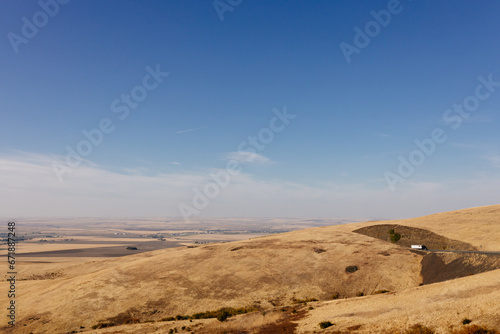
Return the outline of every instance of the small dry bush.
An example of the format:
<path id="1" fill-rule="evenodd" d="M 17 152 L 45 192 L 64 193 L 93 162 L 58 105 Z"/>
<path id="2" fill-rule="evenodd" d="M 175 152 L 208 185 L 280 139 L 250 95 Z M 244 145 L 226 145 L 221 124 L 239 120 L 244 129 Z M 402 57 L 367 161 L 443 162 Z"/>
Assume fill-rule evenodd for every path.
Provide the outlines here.
<path id="1" fill-rule="evenodd" d="M 373 294 L 382 294 L 390 292 L 389 290 L 383 289 L 382 290 L 378 290 L 373 292 Z"/>
<path id="2" fill-rule="evenodd" d="M 25 279 L 28 280 L 41 280 L 54 279 L 59 277 L 63 274 L 60 273 L 52 272 L 47 272 L 43 274 L 33 274 L 27 278 Z"/>
<path id="3" fill-rule="evenodd" d="M 320 328 L 323 329 L 333 326 L 334 324 L 329 321 L 325 321 L 320 323 L 319 324 Z"/>
<path id="4" fill-rule="evenodd" d="M 228 318 L 235 315 L 248 313 L 258 311 L 259 309 L 254 307 L 250 307 L 238 308 L 237 309 L 229 307 L 225 307 L 215 311 L 209 311 L 197 313 L 191 316 L 193 317 L 191 318 L 198 319 L 218 318 L 220 321 L 224 321 Z M 186 319 L 190 317 L 186 317 Z"/>
<path id="5" fill-rule="evenodd" d="M 295 304 L 299 304 L 304 303 L 302 304 L 307 304 L 307 302 L 314 302 L 319 300 L 315 298 L 311 298 L 299 299 L 293 298 L 293 303 Z"/>

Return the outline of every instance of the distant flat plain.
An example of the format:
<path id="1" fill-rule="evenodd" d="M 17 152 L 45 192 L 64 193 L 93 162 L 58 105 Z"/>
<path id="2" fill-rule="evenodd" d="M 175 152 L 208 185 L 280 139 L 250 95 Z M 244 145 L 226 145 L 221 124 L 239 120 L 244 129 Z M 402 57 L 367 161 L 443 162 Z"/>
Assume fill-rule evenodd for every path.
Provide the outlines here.
<path id="1" fill-rule="evenodd" d="M 117 257 L 161 249 L 210 243 L 229 242 L 249 239 L 271 234 L 286 232 L 312 227 L 328 226 L 358 221 L 354 219 L 311 219 L 305 220 L 281 218 L 239 218 L 207 219 L 192 221 L 158 218 L 139 218 L 135 219 L 125 218 L 83 218 L 59 219 L 24 219 L 16 222 L 16 234 L 18 242 L 16 248 L 18 262 L 37 263 L 64 262 L 74 260 L 82 260 L 87 261 L 93 258 Z M 8 254 L 4 241 L 0 246 L 0 256 Z M 131 250 L 126 247 L 137 248 Z"/>

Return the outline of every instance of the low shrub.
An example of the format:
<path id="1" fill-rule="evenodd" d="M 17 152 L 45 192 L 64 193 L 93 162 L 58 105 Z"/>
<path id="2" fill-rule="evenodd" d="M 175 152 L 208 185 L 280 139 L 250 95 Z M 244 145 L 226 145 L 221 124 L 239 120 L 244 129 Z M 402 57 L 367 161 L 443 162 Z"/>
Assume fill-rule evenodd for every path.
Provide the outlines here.
<path id="1" fill-rule="evenodd" d="M 473 321 L 467 318 L 465 318 L 462 320 L 462 324 L 465 325 L 469 324 Z"/>
<path id="2" fill-rule="evenodd" d="M 323 329 L 333 326 L 334 324 L 329 321 L 325 321 L 320 323 L 319 324 L 320 328 Z"/>
<path id="3" fill-rule="evenodd" d="M 214 311 L 209 311 L 198 313 L 192 315 L 192 318 L 197 319 L 220 318 L 218 317 L 223 318 L 222 314 L 224 314 L 226 318 L 235 315 L 248 313 L 256 311 L 258 311 L 258 309 L 254 307 L 242 308 L 234 309 L 236 308 L 227 307 Z"/>
<path id="4" fill-rule="evenodd" d="M 401 234 L 397 233 L 394 229 L 390 229 L 389 232 L 390 239 L 392 243 L 395 243 L 401 239 Z"/>
<path id="5" fill-rule="evenodd" d="M 352 273 L 356 272 L 359 268 L 357 266 L 353 265 L 354 266 L 347 266 L 345 269 L 346 273 Z"/>
<path id="6" fill-rule="evenodd" d="M 315 298 L 307 298 L 305 299 L 293 299 L 293 303 L 296 304 L 301 304 L 299 303 L 307 304 L 307 302 L 314 302 L 319 300 Z"/>
<path id="7" fill-rule="evenodd" d="M 115 326 L 115 324 L 113 323 L 99 323 L 97 324 L 93 326 L 92 325 L 92 329 L 98 329 L 110 327 Z"/>
<path id="8" fill-rule="evenodd" d="M 382 294 L 390 292 L 389 290 L 383 289 L 382 290 L 378 290 L 373 293 L 374 294 Z"/>
<path id="9" fill-rule="evenodd" d="M 185 320 L 189 319 L 189 316 L 186 316 L 178 315 L 174 318 L 177 320 Z"/>
<path id="10" fill-rule="evenodd" d="M 224 321 L 230 316 L 228 312 L 224 310 L 225 311 L 220 312 L 217 317 L 217 321 L 218 320 L 222 322 Z"/>

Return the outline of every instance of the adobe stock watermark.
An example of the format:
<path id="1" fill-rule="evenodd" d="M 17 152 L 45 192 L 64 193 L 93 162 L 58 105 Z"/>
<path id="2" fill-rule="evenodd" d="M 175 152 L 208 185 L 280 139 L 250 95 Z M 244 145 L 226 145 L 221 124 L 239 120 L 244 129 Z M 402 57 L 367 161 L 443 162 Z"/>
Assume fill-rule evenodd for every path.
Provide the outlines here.
<path id="1" fill-rule="evenodd" d="M 209 175 L 211 180 L 205 183 L 203 187 L 199 188 L 193 188 L 193 196 L 191 205 L 181 202 L 178 206 L 179 211 L 184 220 L 188 221 L 192 216 L 197 215 L 209 205 L 211 200 L 217 197 L 223 189 L 227 188 L 231 181 L 231 177 L 240 174 L 242 170 L 241 160 L 229 159 L 226 164 L 225 169 Z M 258 157 L 258 153 L 264 150 L 274 139 L 276 134 L 283 131 L 297 115 L 287 113 L 287 109 L 285 105 L 282 111 L 275 108 L 272 111 L 274 115 L 269 121 L 268 127 L 264 127 L 258 132 L 256 136 L 249 136 L 237 146 L 237 152 L 240 157 L 244 157 L 244 162 L 251 162 Z"/>
<path id="2" fill-rule="evenodd" d="M 363 30 L 357 26 L 354 27 L 355 35 L 353 39 L 353 45 L 342 41 L 339 46 L 348 64 L 352 62 L 351 58 L 353 54 L 360 54 L 362 49 L 366 48 L 371 43 L 372 39 L 376 37 L 381 33 L 382 29 L 387 27 L 391 23 L 393 16 L 400 14 L 403 10 L 403 6 L 399 0 L 389 0 L 387 4 L 387 9 L 383 9 L 377 12 L 372 10 L 369 14 L 375 19 L 366 23 Z M 413 0 L 406 0 L 409 1 Z"/>
<path id="3" fill-rule="evenodd" d="M 115 130 L 116 126 L 112 119 L 105 117 L 100 120 L 95 128 L 89 130 L 85 129 L 82 132 L 84 138 L 78 142 L 74 148 L 69 145 L 65 147 L 67 153 L 64 161 L 53 160 L 52 164 L 52 168 L 60 183 L 64 182 L 63 177 L 66 173 L 70 173 L 81 164 L 83 160 L 93 152 L 94 148 L 102 144 L 105 136 L 110 134 Z M 130 115 L 131 109 L 135 109 L 148 97 L 148 93 L 156 89 L 170 73 L 160 71 L 159 63 L 154 70 L 150 65 L 145 68 L 146 74 L 143 78 L 141 84 L 133 87 L 129 93 L 122 93 L 119 98 L 114 99 L 110 105 L 111 112 L 116 113 L 119 120 L 123 121 Z"/>
<path id="4" fill-rule="evenodd" d="M 221 22 L 224 21 L 224 13 L 228 11 L 233 13 L 234 8 L 240 5 L 243 1 L 244 0 L 214 0 L 212 4 Z"/>
<path id="5" fill-rule="evenodd" d="M 36 37 L 40 29 L 44 28 L 49 23 L 50 19 L 55 17 L 60 12 L 60 6 L 68 4 L 71 0 L 39 0 L 38 4 L 41 10 L 34 13 L 30 19 L 24 15 L 21 19 L 22 24 L 20 34 L 9 32 L 7 36 L 15 53 L 19 54 L 19 46 L 23 44 L 28 44 L 29 41 Z"/>
<path id="6" fill-rule="evenodd" d="M 386 171 L 384 174 L 385 179 L 392 192 L 394 192 L 398 183 L 404 183 L 407 178 L 411 177 L 419 166 L 423 165 L 427 158 L 435 153 L 438 145 L 444 143 L 448 139 L 447 130 L 442 128 L 437 127 L 432 130 L 429 137 L 422 140 L 416 139 L 414 142 L 417 147 L 406 157 L 398 155 L 399 165 L 396 172 Z M 459 129 L 464 121 L 470 117 L 473 112 L 477 111 L 480 106 L 481 101 L 487 100 L 496 91 L 495 87 L 500 87 L 500 82 L 493 81 L 492 74 L 489 74 L 487 79 L 482 76 L 478 77 L 479 84 L 475 88 L 474 94 L 468 96 L 463 99 L 462 103 L 456 103 L 450 108 L 445 111 L 442 116 L 443 121 L 453 130 Z"/>

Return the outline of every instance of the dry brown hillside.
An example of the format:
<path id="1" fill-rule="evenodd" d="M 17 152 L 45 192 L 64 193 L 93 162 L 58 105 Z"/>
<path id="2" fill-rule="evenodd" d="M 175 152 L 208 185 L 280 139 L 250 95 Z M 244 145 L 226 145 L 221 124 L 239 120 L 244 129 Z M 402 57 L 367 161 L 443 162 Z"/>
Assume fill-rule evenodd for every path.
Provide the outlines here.
<path id="1" fill-rule="evenodd" d="M 460 241 L 485 250 L 498 250 L 500 233 L 500 205 L 439 214 L 414 219 L 386 222 L 370 222 L 309 229 L 243 241 L 161 250 L 118 258 L 67 265 L 56 268 L 51 264 L 51 272 L 57 269 L 58 275 L 50 278 L 46 272 L 28 273 L 18 283 L 18 323 L 14 329 L 3 329 L 15 333 L 50 333 L 87 332 L 95 325 L 102 323 L 116 325 L 111 328 L 93 331 L 97 333 L 135 333 L 156 331 L 161 319 L 178 315 L 186 315 L 228 307 L 250 307 L 269 312 L 267 320 L 261 322 L 278 321 L 281 316 L 270 317 L 274 312 L 299 300 L 317 299 L 320 308 L 313 310 L 304 309 L 303 319 L 296 330 L 303 332 L 312 331 L 318 319 L 341 318 L 344 324 L 359 322 L 360 318 L 374 318 L 378 322 L 378 302 L 393 307 L 380 322 L 397 321 L 397 326 L 402 325 L 401 315 L 406 309 L 406 293 L 386 294 L 330 302 L 333 295 L 341 299 L 385 291 L 410 291 L 417 299 L 420 291 L 428 291 L 433 285 L 418 287 L 422 283 L 421 268 L 422 254 L 396 244 L 353 232 L 361 227 L 377 224 L 395 224 L 426 229 L 444 237 Z M 479 291 L 490 296 L 491 285 L 484 283 Z M 475 281 L 461 287 L 473 295 Z M 487 273 L 480 277 L 498 277 L 498 271 Z M 444 282 L 444 289 L 452 295 L 452 286 Z M 6 295 L 1 294 L 1 304 L 6 305 Z M 236 321 L 258 313 L 229 319 Z M 47 279 L 29 279 L 35 274 Z M 128 322 L 140 322 L 140 324 L 119 326 Z M 6 291 L 6 282 L 1 282 L 2 291 Z M 157 333 L 168 332 L 167 325 Z M 363 306 L 364 300 L 376 300 Z M 215 320 L 207 320 L 206 329 Z M 497 279 L 492 284 L 499 290 Z M 367 314 L 359 313 L 361 309 L 367 309 Z M 483 316 L 490 311 L 484 307 Z M 454 305 L 447 311 L 454 313 Z"/>
<path id="2" fill-rule="evenodd" d="M 438 334 L 449 334 L 452 329 L 458 330 L 468 327 L 461 324 L 464 319 L 470 319 L 473 323 L 493 329 L 500 329 L 500 310 L 498 302 L 500 298 L 500 269 L 468 277 L 409 289 L 391 294 L 377 295 L 345 300 L 325 302 L 320 304 L 299 322 L 299 333 L 306 333 L 319 332 L 319 322 L 328 321 L 336 324 L 328 330 L 320 333 L 332 333 L 332 331 L 346 331 L 350 328 L 357 327 L 356 333 L 373 333 L 398 334 L 416 324 L 421 324 L 434 330 Z"/>
<path id="3" fill-rule="evenodd" d="M 410 219 L 371 222 L 367 222 L 356 224 L 347 224 L 338 227 L 350 231 L 366 226 L 381 224 L 397 224 L 425 229 L 447 238 L 461 241 L 470 244 L 478 249 L 485 251 L 498 251 L 500 247 L 500 205 L 471 208 L 455 211 L 439 213 L 427 216 Z"/>

